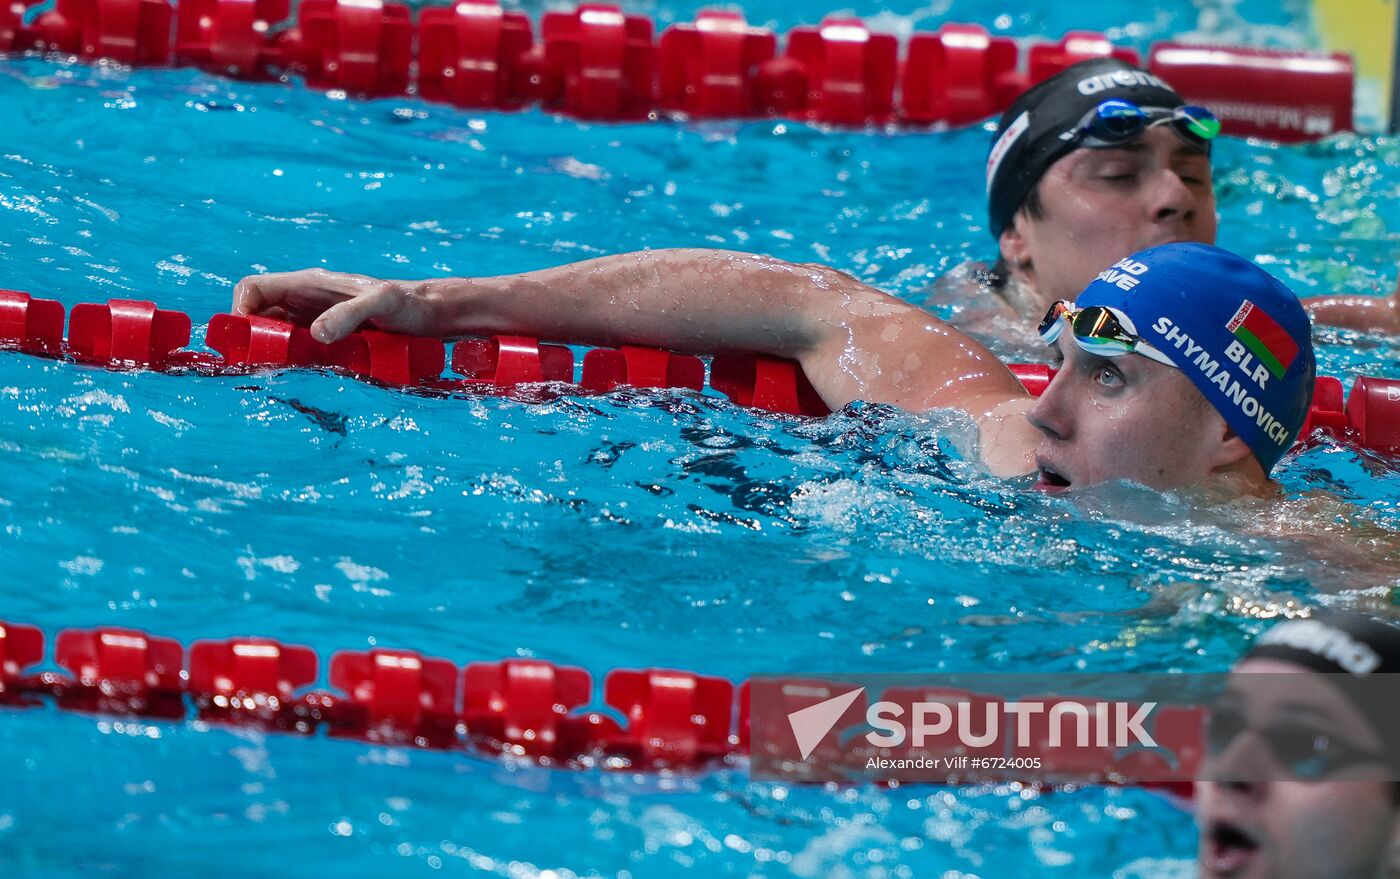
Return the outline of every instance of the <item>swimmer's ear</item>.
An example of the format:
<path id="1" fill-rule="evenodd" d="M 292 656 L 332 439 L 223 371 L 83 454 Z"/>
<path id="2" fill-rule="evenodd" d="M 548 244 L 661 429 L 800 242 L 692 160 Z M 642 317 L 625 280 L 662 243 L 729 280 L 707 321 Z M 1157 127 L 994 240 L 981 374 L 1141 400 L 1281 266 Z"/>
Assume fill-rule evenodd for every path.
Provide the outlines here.
<path id="1" fill-rule="evenodd" d="M 1237 435 L 1221 417 L 1220 422 L 1222 426 L 1221 442 L 1212 455 L 1212 461 L 1213 469 L 1220 470 L 1229 469 L 1252 456 L 1252 451 L 1242 438 Z"/>
<path id="2" fill-rule="evenodd" d="M 1011 270 L 1025 274 L 1032 268 L 1029 244 L 1021 229 L 1025 212 L 1023 208 L 1016 212 L 1011 221 L 1002 232 L 999 241 L 999 249 L 1002 260 Z"/>

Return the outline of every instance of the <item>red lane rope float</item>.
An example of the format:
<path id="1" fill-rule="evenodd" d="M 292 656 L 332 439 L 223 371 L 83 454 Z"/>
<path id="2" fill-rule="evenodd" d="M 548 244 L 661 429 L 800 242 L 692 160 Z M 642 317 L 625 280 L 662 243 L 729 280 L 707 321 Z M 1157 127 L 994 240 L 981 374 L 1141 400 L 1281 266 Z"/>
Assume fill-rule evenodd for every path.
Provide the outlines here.
<path id="1" fill-rule="evenodd" d="M 945 122 L 951 125 L 970 124 L 998 113 L 1013 101 L 1023 84 L 1017 71 L 1018 51 L 1015 41 L 1008 37 L 993 37 L 980 25 L 944 24 L 935 34 L 915 34 L 910 40 L 901 82 L 904 118 L 915 123 Z"/>
<path id="2" fill-rule="evenodd" d="M 620 8 L 608 4 L 586 3 L 569 12 L 546 12 L 540 20 L 545 62 L 562 76 L 562 94 L 543 102 L 547 108 L 559 109 L 581 119 L 598 120 L 637 120 L 646 118 L 653 109 L 653 84 L 655 57 L 651 21 L 641 16 L 624 14 Z"/>
<path id="3" fill-rule="evenodd" d="M 414 26 L 409 8 L 400 3 L 352 2 L 345 0 L 302 0 L 297 9 L 297 27 L 284 38 L 290 71 L 304 75 L 308 86 L 313 88 L 338 89 L 373 97 L 404 95 L 408 91 L 413 53 Z"/>
<path id="4" fill-rule="evenodd" d="M 419 92 L 425 99 L 454 104 L 461 107 L 514 109 L 525 104 L 530 93 L 525 57 L 532 50 L 533 40 L 530 20 L 523 13 L 503 11 L 493 0 L 460 0 L 451 7 L 430 7 L 420 10 L 418 28 Z"/>
<path id="5" fill-rule="evenodd" d="M 145 0 L 62 0 L 29 24 L 23 22 L 24 0 L 0 8 L 0 51 L 50 50 L 137 65 L 176 63 L 258 80 L 282 72 L 304 75 L 309 86 L 372 96 L 402 95 L 416 89 L 424 98 L 476 109 L 518 109 L 532 104 L 592 121 L 640 120 L 662 111 L 700 118 L 779 116 L 833 125 L 972 123 L 1002 111 L 1020 91 L 1082 59 L 1111 56 L 1137 63 L 1139 55 L 1094 32 L 1070 32 L 1056 42 L 1034 41 L 1025 47 L 975 25 L 944 23 L 936 33 L 914 34 L 902 58 L 895 36 L 873 32 L 857 18 L 828 18 L 819 25 L 793 28 L 781 52 L 776 32 L 747 24 L 741 13 L 702 10 L 693 24 L 674 24 L 655 39 L 651 21 L 603 2 L 542 15 L 538 42 L 527 16 L 502 10 L 496 0 L 465 0 L 421 10 L 416 23 L 407 5 L 379 0 L 304 0 L 291 16 L 290 0 Z M 1173 83 L 1187 99 L 1215 109 L 1227 133 L 1291 141 L 1312 139 L 1352 127 L 1353 66 L 1349 56 L 1162 43 L 1151 47 L 1149 69 Z"/>
<path id="6" fill-rule="evenodd" d="M 284 64 L 284 56 L 280 48 L 271 44 L 264 36 L 272 25 L 287 19 L 290 14 L 291 0 L 181 0 L 176 9 L 176 29 L 173 52 L 174 64 L 198 67 L 225 74 L 247 78 L 261 78 L 269 67 Z"/>
<path id="7" fill-rule="evenodd" d="M 1093 57 L 1112 57 L 1133 65 L 1139 65 L 1141 60 L 1136 52 L 1130 49 L 1115 46 L 1103 34 L 1084 31 L 1073 31 L 1065 34 L 1059 42 L 1052 44 L 1042 43 L 1032 46 L 1028 51 L 1028 70 L 1030 82 L 1039 82 L 1080 60 Z"/>
<path id="8" fill-rule="evenodd" d="M 892 118 L 898 63 L 898 42 L 892 35 L 872 33 L 858 18 L 828 18 L 818 27 L 797 27 L 789 33 L 786 56 L 796 62 L 805 74 L 807 93 L 804 102 L 797 109 L 799 118 L 840 125 L 883 124 Z"/>
<path id="9" fill-rule="evenodd" d="M 658 45 L 657 105 L 660 109 L 697 118 L 751 117 L 765 115 L 774 102 L 760 100 L 753 73 L 777 55 L 777 36 L 768 30 L 748 26 L 741 13 L 705 10 L 699 13 L 694 24 L 676 24 L 662 33 Z"/>
<path id="10" fill-rule="evenodd" d="M 458 341 L 448 359 L 444 341 L 365 329 L 329 345 L 316 342 L 305 328 L 265 317 L 221 314 L 210 319 L 205 342 L 217 355 L 185 350 L 190 341 L 191 319 L 181 312 L 162 310 L 149 302 L 113 300 L 105 304 L 83 303 L 73 306 L 64 342 L 62 304 L 17 291 L 0 290 L 0 347 L 46 356 L 68 356 L 81 363 L 119 368 L 188 369 L 210 372 L 252 368 L 327 367 L 387 385 L 450 391 L 474 389 L 500 391 L 537 382 L 573 383 L 574 352 L 563 345 L 542 344 L 532 337 L 508 336 Z M 1339 378 L 1318 377 L 1311 409 L 1299 437 L 1307 445 L 1320 433 L 1382 454 L 1400 454 L 1400 380 L 1359 376 L 1346 397 Z M 795 361 L 750 354 L 724 354 L 711 357 L 709 386 L 738 405 L 798 416 L 822 417 L 831 413 Z M 698 356 L 625 345 L 620 350 L 593 349 L 584 353 L 579 391 L 605 392 L 621 386 L 704 390 L 706 366 Z M 1056 372 L 1047 364 L 1012 364 L 1009 368 L 1033 396 L 1043 392 Z M 461 378 L 443 378 L 445 365 Z"/>

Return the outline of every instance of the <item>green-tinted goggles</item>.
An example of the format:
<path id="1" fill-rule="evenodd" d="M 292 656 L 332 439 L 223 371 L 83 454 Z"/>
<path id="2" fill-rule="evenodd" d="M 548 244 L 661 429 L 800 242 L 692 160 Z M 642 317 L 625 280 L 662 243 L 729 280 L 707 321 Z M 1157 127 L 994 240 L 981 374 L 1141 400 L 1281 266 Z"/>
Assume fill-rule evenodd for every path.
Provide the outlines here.
<path id="1" fill-rule="evenodd" d="M 1061 137 L 1086 147 L 1114 147 L 1132 141 L 1150 128 L 1166 123 L 1187 143 L 1208 151 L 1212 140 L 1220 134 L 1221 122 L 1208 108 L 1192 105 L 1185 105 L 1177 108 L 1143 107 L 1126 100 L 1112 99 L 1103 102 L 1091 109 L 1076 126 Z"/>

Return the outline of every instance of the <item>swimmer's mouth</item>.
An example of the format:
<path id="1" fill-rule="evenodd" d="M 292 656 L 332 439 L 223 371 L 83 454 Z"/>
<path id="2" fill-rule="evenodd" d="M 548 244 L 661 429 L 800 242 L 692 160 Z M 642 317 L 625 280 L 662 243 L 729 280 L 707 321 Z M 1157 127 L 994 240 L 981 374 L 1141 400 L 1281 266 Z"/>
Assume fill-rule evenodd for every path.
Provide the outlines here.
<path id="1" fill-rule="evenodd" d="M 1205 875 L 1214 879 L 1224 879 L 1241 876 L 1248 870 L 1259 850 L 1259 844 L 1256 839 L 1236 825 L 1227 821 L 1212 821 L 1202 842 L 1201 863 Z"/>
<path id="2" fill-rule="evenodd" d="M 1035 488 L 1051 493 L 1058 493 L 1069 490 L 1071 484 L 1071 480 L 1061 475 L 1045 461 L 1037 459 L 1038 477 Z"/>

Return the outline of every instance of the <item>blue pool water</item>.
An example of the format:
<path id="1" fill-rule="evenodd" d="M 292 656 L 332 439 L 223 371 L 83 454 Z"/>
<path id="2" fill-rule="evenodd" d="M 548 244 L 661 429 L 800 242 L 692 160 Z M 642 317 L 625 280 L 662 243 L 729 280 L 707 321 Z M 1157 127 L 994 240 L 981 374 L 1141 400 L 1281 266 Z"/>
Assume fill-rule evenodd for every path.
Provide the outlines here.
<path id="1" fill-rule="evenodd" d="M 964 461 L 968 432 L 957 420 L 859 405 L 823 421 L 796 422 L 685 394 L 561 398 L 547 403 L 412 396 L 313 371 L 225 379 L 110 372 L 0 353 L 0 451 L 7 476 L 0 488 L 0 618 L 59 628 L 122 624 L 189 641 L 256 633 L 331 651 L 400 645 L 458 661 L 532 655 L 592 670 L 659 665 L 723 675 L 940 670 L 1221 671 L 1267 617 L 1292 603 L 1383 603 L 1400 567 L 1400 480 L 1379 462 L 1327 445 L 1287 462 L 1279 474 L 1292 502 L 1210 510 L 1122 485 L 1057 500 L 989 479 Z M 189 71 L 124 71 L 30 59 L 0 61 L 0 285 L 72 303 L 143 296 L 202 320 L 228 306 L 232 281 L 250 272 L 320 265 L 390 277 L 504 273 L 641 247 L 719 246 L 829 263 L 914 300 L 948 267 L 990 255 L 976 180 L 986 133 L 834 133 L 786 123 L 590 126 L 537 114 L 472 114 L 410 100 L 351 102 L 280 84 L 248 85 Z M 0 711 L 0 860 L 9 876 L 406 875 L 474 871 L 505 876 L 1185 876 L 1194 873 L 1190 814 L 1160 796 L 1130 789 L 1032 795 L 1001 789 L 820 790 L 750 783 L 741 768 L 668 778 L 556 772 L 483 758 L 38 711 Z M 1302 293 L 1393 289 L 1400 232 L 1400 144 L 1392 138 L 1346 136 L 1294 149 L 1226 140 L 1216 156 L 1223 245 L 1257 258 Z M 1031 5 L 1005 21 L 992 3 L 881 4 L 892 27 L 932 27 L 946 15 L 1025 36 L 1109 27 L 1137 46 L 1183 30 L 1276 44 L 1307 41 L 1303 12 L 1269 3 L 1169 4 L 1133 23 L 1134 3 L 1098 4 L 1086 18 L 1066 4 Z M 1323 331 L 1322 371 L 1396 373 L 1396 341 Z M 755 0 L 749 17 L 785 28 L 817 17 L 790 0 Z M 695 6 L 666 2 L 633 7 L 661 21 L 690 17 Z M 1317 490 L 1345 499 L 1331 508 L 1301 497 Z M 1310 547 L 1298 533 L 1333 534 Z"/>

